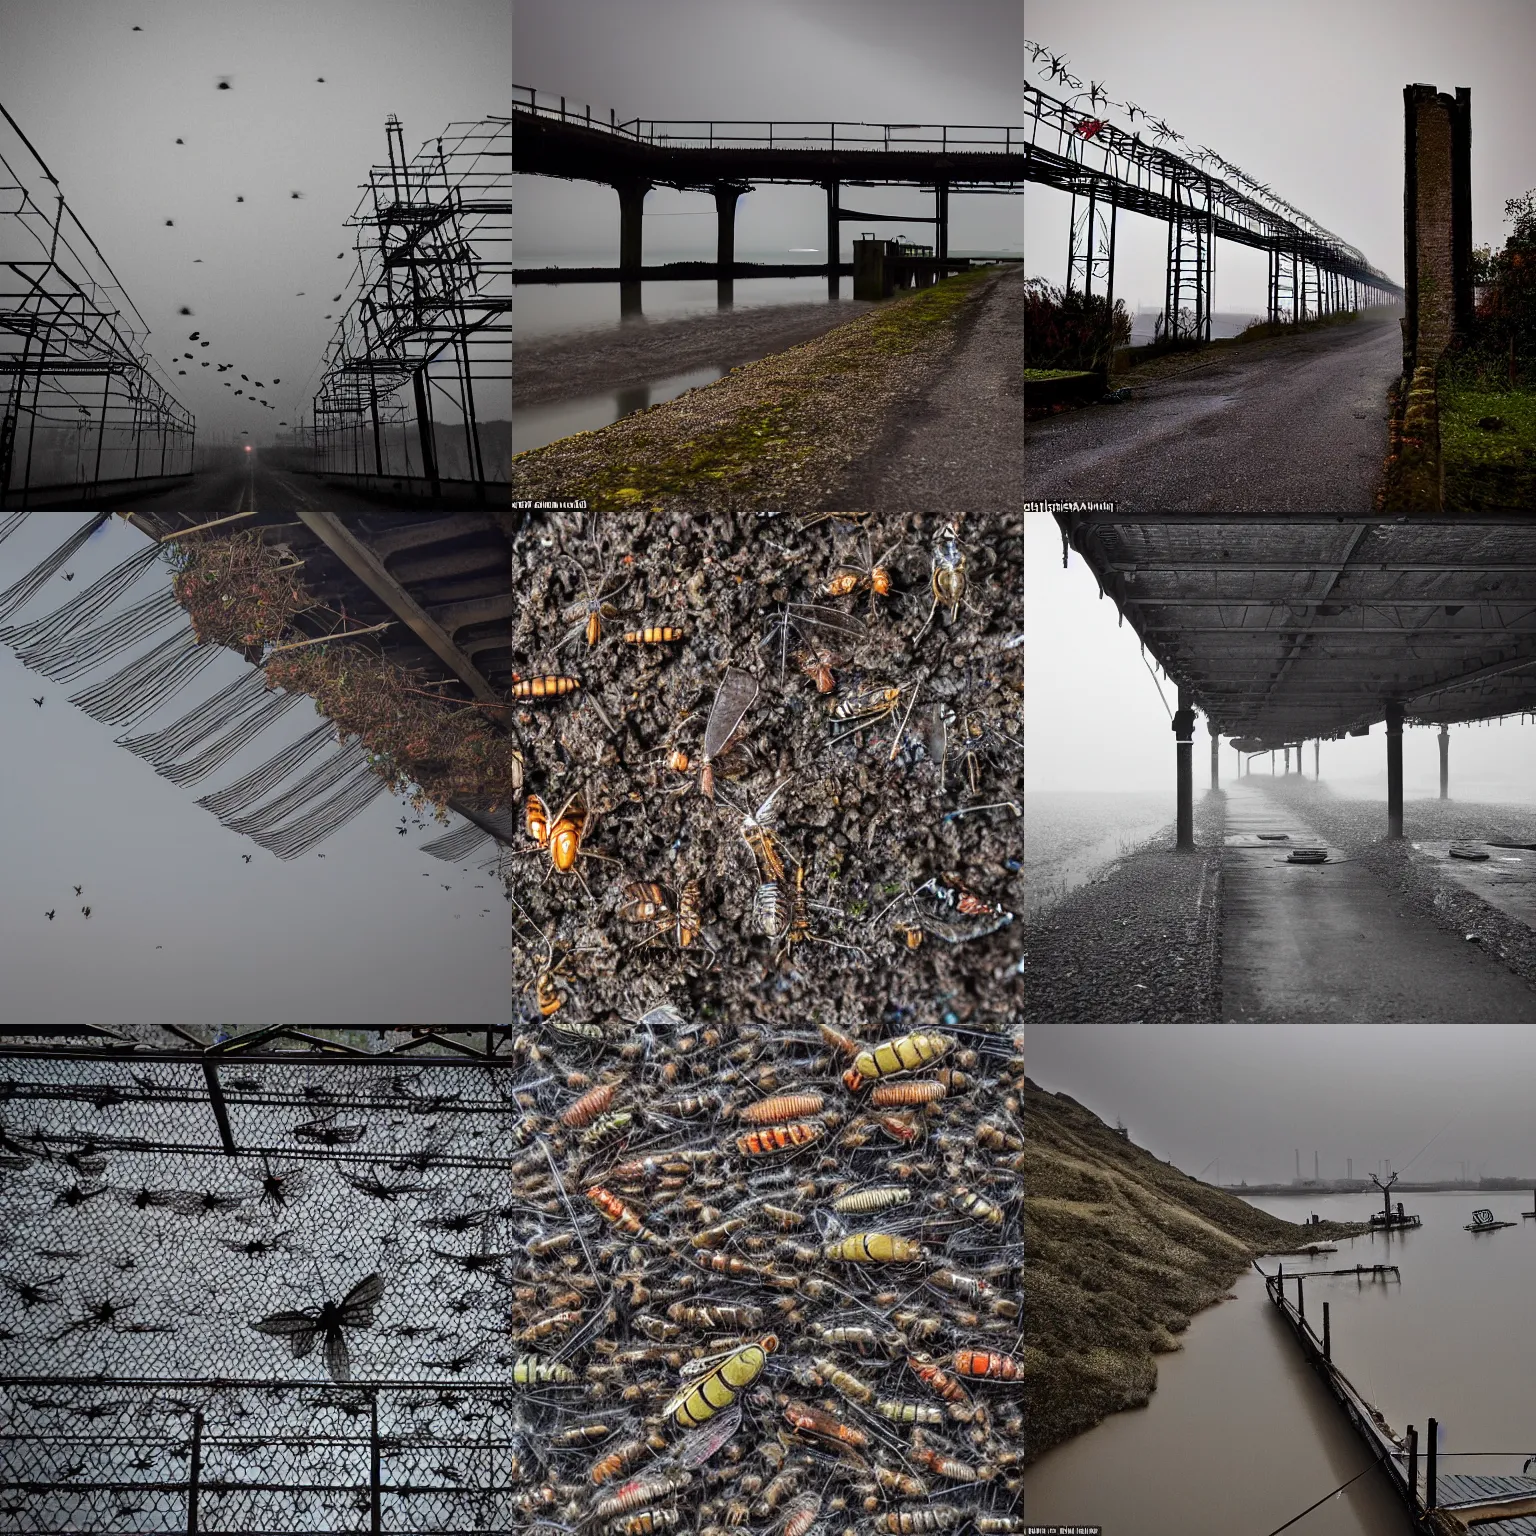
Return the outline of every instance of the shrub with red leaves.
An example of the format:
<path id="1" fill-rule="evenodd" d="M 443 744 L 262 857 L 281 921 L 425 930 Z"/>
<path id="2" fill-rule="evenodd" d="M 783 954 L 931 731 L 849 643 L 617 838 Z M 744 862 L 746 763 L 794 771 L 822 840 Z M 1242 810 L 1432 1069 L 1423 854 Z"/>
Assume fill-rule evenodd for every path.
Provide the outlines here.
<path id="1" fill-rule="evenodd" d="M 1130 342 L 1132 324 L 1121 300 L 1111 308 L 1104 297 L 1056 288 L 1039 279 L 1031 279 L 1025 286 L 1024 342 L 1026 366 L 1081 369 L 1107 371 L 1113 350 Z"/>

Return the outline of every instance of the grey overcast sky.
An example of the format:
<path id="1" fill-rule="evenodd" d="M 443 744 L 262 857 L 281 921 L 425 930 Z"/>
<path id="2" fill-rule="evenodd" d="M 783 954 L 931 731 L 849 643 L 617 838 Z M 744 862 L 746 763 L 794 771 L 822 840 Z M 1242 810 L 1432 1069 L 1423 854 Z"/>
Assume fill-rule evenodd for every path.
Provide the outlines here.
<path id="1" fill-rule="evenodd" d="M 1536 51 L 1536 7 L 1525 0 L 1285 0 L 1285 4 L 1235 3 L 1227 0 L 1094 0 L 1024 0 L 1025 36 L 1067 58 L 1075 77 L 1102 82 L 1112 99 L 1135 102 L 1199 146 L 1209 146 L 1365 253 L 1368 260 L 1397 280 L 1402 280 L 1403 86 L 1415 82 L 1472 90 L 1473 229 L 1475 242 L 1503 243 L 1505 200 L 1536 187 L 1536 95 L 1529 82 Z M 1132 215 L 1120 219 L 1115 288 L 1130 309 L 1162 307 L 1167 226 Z M 1069 197 L 1037 186 L 1027 191 L 1026 270 L 1059 283 L 1065 278 Z M 1215 265 L 1216 311 L 1263 309 L 1266 267 L 1263 253 L 1218 241 Z M 1025 78 L 1061 96 L 1029 67 Z M 1125 116 L 1109 108 L 1108 119 L 1127 127 Z"/>
<path id="2" fill-rule="evenodd" d="M 1474 1175 L 1536 1177 L 1536 1119 L 1530 1114 L 1529 1085 L 1536 1070 L 1536 1030 L 1520 1026 L 1193 1026 L 1043 1025 L 1030 1027 L 1027 1044 L 1028 1076 L 1046 1090 L 1067 1093 L 1111 1124 L 1123 1118 L 1135 1142 L 1190 1173 L 1215 1181 L 1217 1158 L 1221 1183 L 1292 1180 L 1297 1149 L 1309 1178 L 1316 1149 L 1322 1177 L 1343 1177 L 1350 1157 L 1357 1177 L 1365 1178 L 1383 1157 L 1408 1178 L 1456 1178 L 1464 1160 Z"/>
<path id="3" fill-rule="evenodd" d="M 1023 28 L 1018 0 L 658 0 L 516 0 L 513 25 L 515 83 L 624 119 L 752 119 L 1017 125 Z M 516 178 L 518 261 L 588 255 L 617 261 L 618 203 L 611 189 L 531 177 Z M 825 200 L 820 188 L 762 187 L 740 201 L 736 245 L 743 258 L 825 245 Z M 714 252 L 713 201 L 703 195 L 658 190 L 646 200 L 646 257 Z M 1001 251 L 1021 248 L 1019 196 L 953 195 L 951 248 Z M 858 206 L 872 212 L 931 213 L 932 195 L 908 189 L 858 191 Z"/>
<path id="4" fill-rule="evenodd" d="M 1074 550 L 1064 571 L 1059 527 L 1048 513 L 1026 515 L 1025 610 L 1030 643 L 1026 663 L 1026 787 L 1028 791 L 1143 791 L 1167 794 L 1172 819 L 1176 764 L 1169 709 L 1176 707 L 1176 689 L 1143 653 L 1133 629 L 1120 625 L 1113 601 L 1100 598 L 1092 573 Z M 1508 721 L 1451 727 L 1450 794 L 1464 800 L 1536 803 L 1536 724 Z M 1322 743 L 1320 754 L 1322 778 L 1337 791 L 1386 800 L 1384 724 L 1377 723 L 1367 737 Z M 1405 792 L 1409 798 L 1438 795 L 1438 728 L 1409 727 L 1404 732 Z M 1208 783 L 1208 738 L 1203 717 L 1196 726 L 1196 792 Z M 1220 772 L 1224 782 L 1236 772 L 1237 759 L 1229 745 L 1223 745 Z M 1255 772 L 1268 771 L 1268 756 L 1254 760 Z M 1311 775 L 1314 754 L 1307 748 L 1304 769 Z"/>
<path id="5" fill-rule="evenodd" d="M 396 835 L 403 805 L 387 794 L 311 852 L 286 863 L 221 824 L 194 800 L 239 778 L 319 722 L 303 700 L 225 766 L 194 786 L 178 788 L 112 741 L 128 731 L 98 723 L 67 702 L 67 696 L 111 673 L 111 664 L 69 685 L 49 682 L 0 646 L 0 1023 L 486 1023 L 510 1017 L 508 906 L 494 876 L 474 866 L 490 849 L 451 865 L 416 851 L 443 827 Z M 46 615 L 147 542 L 143 535 L 114 519 L 68 565 L 18 615 L 17 623 Z M 6 589 L 79 526 L 85 514 L 35 513 L 0 548 L 0 590 Z M 227 652 L 133 732 L 165 725 L 249 669 Z M 148 596 L 170 573 L 157 567 L 119 605 Z"/>
<path id="6" fill-rule="evenodd" d="M 310 401 L 326 345 L 354 290 L 356 231 L 343 226 L 359 203 L 370 165 L 388 160 L 384 122 L 390 112 L 401 118 L 408 156 L 454 121 L 506 114 L 510 98 L 510 0 L 138 0 L 0 0 L 0 99 L 59 181 L 67 202 L 112 266 L 153 331 L 148 347 L 198 422 L 199 442 L 247 428 L 261 442 Z M 272 411 L 233 395 L 242 373 L 261 383 Z M 203 359 L 235 365 L 222 379 Z M 212 344 L 206 351 L 186 339 L 194 329 Z"/>

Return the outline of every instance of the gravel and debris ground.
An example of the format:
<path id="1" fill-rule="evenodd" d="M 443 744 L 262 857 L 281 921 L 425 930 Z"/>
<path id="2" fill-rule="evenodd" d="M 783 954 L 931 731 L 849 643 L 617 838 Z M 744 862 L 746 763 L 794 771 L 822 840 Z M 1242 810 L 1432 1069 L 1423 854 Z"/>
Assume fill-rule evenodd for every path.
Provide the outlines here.
<path id="1" fill-rule="evenodd" d="M 881 461 L 869 459 L 901 407 L 924 399 L 945 377 L 950 360 L 965 338 L 967 318 L 991 303 L 993 293 L 1013 275 L 984 268 L 955 276 L 883 305 L 808 342 L 733 370 L 725 378 L 592 432 L 581 433 L 512 456 L 514 502 L 583 501 L 601 510 L 646 506 L 653 511 L 718 517 L 727 512 L 851 506 L 862 511 L 884 505 L 869 491 Z M 981 460 L 1012 448 L 975 431 L 968 440 L 970 455 Z M 983 504 L 983 512 L 1016 514 L 1016 497 L 1002 505 Z M 851 479 L 848 468 L 858 460 L 865 467 Z"/>
<path id="2" fill-rule="evenodd" d="M 1386 803 L 1335 797 L 1327 787 L 1294 775 L 1259 787 L 1294 809 L 1331 842 L 1345 849 L 1401 898 L 1405 910 L 1430 917 L 1441 928 L 1464 935 L 1472 933 L 1487 954 L 1498 959 L 1528 983 L 1536 987 L 1536 931 L 1444 876 L 1440 863 L 1412 849 L 1413 840 L 1476 842 L 1495 840 L 1536 843 L 1536 807 L 1432 800 L 1409 800 L 1404 807 L 1404 840 L 1386 842 Z"/>
<path id="3" fill-rule="evenodd" d="M 1116 861 L 1103 875 L 1036 915 L 1025 925 L 1025 1022 L 1194 1022 L 1220 1019 L 1221 848 L 1225 824 L 1225 796 L 1215 790 L 1196 803 L 1196 851 L 1176 852 L 1172 827 L 1142 849 Z"/>
<path id="4" fill-rule="evenodd" d="M 565 333 L 516 342 L 514 356 L 515 393 L 521 407 L 574 399 L 599 392 L 639 387 L 665 377 L 707 366 L 734 367 L 812 339 L 869 311 L 873 306 L 869 301 L 842 301 L 745 308 L 667 320 L 631 320 L 614 330 Z"/>

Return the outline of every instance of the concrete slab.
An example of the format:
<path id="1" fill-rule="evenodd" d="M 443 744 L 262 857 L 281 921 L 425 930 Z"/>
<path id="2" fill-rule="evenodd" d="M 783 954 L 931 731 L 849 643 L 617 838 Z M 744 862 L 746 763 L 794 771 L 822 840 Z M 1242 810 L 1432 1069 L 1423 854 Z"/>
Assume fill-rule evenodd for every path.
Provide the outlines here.
<path id="1" fill-rule="evenodd" d="M 1440 873 L 1527 926 L 1536 929 L 1536 850 L 1503 848 L 1493 844 L 1480 843 L 1471 845 L 1488 854 L 1487 861 L 1470 861 L 1449 856 L 1450 843 L 1439 841 L 1413 843 L 1415 850 L 1434 861 Z"/>
<path id="2" fill-rule="evenodd" d="M 1287 809 L 1248 785 L 1227 786 L 1228 847 L 1223 854 L 1223 1013 L 1232 1022 L 1536 1022 L 1536 992 L 1494 959 L 1428 919 L 1401 912 L 1398 897 Z M 1287 832 L 1293 844 L 1328 847 L 1329 863 L 1291 866 L 1281 851 L 1258 840 L 1259 831 Z M 1470 864 L 1468 870 L 1487 871 L 1490 865 Z"/>

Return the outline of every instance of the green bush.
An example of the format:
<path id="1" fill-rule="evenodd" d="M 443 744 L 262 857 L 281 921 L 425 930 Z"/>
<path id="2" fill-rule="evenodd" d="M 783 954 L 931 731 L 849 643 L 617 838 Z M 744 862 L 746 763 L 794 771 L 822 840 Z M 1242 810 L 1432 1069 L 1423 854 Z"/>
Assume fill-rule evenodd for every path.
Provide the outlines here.
<path id="1" fill-rule="evenodd" d="M 1024 342 L 1026 366 L 1107 371 L 1113 350 L 1130 343 L 1131 321 L 1121 300 L 1111 307 L 1103 296 L 1056 288 L 1037 278 L 1025 284 Z"/>

